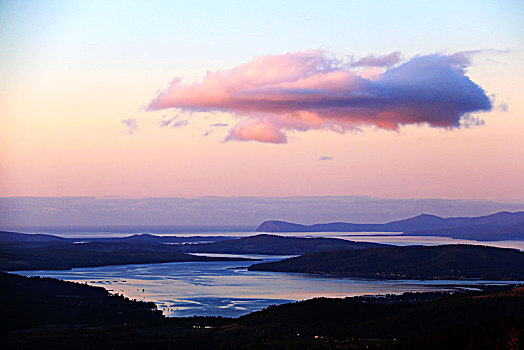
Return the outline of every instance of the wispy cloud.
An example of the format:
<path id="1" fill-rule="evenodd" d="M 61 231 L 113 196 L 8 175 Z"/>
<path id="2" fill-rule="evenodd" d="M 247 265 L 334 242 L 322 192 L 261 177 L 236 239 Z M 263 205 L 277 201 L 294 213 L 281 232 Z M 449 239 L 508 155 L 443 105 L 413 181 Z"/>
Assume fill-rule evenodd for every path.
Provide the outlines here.
<path id="1" fill-rule="evenodd" d="M 209 125 L 210 129 L 206 130 L 202 136 L 208 136 L 212 134 L 216 129 L 229 126 L 229 124 L 225 123 L 214 123 Z"/>
<path id="2" fill-rule="evenodd" d="M 135 133 L 138 129 L 138 124 L 136 119 L 134 118 L 129 118 L 121 121 L 124 125 L 126 129 L 126 133 L 131 134 Z"/>
<path id="3" fill-rule="evenodd" d="M 321 161 L 330 161 L 334 159 L 330 156 L 320 156 L 319 159 Z"/>
<path id="4" fill-rule="evenodd" d="M 180 120 L 178 115 L 177 117 L 177 115 L 170 118 L 164 116 L 160 122 L 160 127 L 166 127 L 170 126 L 174 128 L 178 128 L 180 127 L 187 126 L 189 122 L 188 120 Z"/>
<path id="5" fill-rule="evenodd" d="M 501 102 L 497 105 L 497 109 L 501 110 L 502 111 L 507 112 L 509 109 L 509 107 L 507 103 L 505 102 Z"/>
<path id="6" fill-rule="evenodd" d="M 186 83 L 176 78 L 167 90 L 159 94 L 149 105 L 148 110 L 176 108 L 183 112 L 204 111 L 225 111 L 243 119 L 229 131 L 226 140 L 246 141 L 251 140 L 272 143 L 287 143 L 286 131 L 306 131 L 316 129 L 330 130 L 341 133 L 364 126 L 373 126 L 384 129 L 397 130 L 403 125 L 414 124 L 425 124 L 433 127 L 454 128 L 463 126 L 462 118 L 474 112 L 491 110 L 492 104 L 485 91 L 466 76 L 465 71 L 470 64 L 470 57 L 475 52 L 464 52 L 453 54 L 433 54 L 415 57 L 399 65 L 400 53 L 396 52 L 383 56 L 369 56 L 348 62 L 330 57 L 323 51 L 310 51 L 258 57 L 247 63 L 228 70 L 209 72 L 200 82 Z"/>

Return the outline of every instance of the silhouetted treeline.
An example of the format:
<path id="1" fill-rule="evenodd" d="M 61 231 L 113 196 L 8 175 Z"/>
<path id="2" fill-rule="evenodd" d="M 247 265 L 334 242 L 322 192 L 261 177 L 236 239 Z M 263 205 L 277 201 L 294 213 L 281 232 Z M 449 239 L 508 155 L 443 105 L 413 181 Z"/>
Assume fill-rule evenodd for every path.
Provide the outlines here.
<path id="1" fill-rule="evenodd" d="M 458 293 L 406 293 L 400 296 L 358 297 L 339 299 L 319 298 L 272 307 L 235 319 L 217 317 L 165 318 L 151 310 L 151 303 L 134 302 L 121 297 L 110 296 L 101 288 L 49 279 L 31 278 L 1 274 L 2 308 L 2 326 L 13 330 L 0 336 L 0 346 L 4 349 L 191 349 L 350 349 L 361 348 L 390 349 L 517 349 L 523 345 L 524 305 L 524 287 L 496 287 L 480 292 Z"/>

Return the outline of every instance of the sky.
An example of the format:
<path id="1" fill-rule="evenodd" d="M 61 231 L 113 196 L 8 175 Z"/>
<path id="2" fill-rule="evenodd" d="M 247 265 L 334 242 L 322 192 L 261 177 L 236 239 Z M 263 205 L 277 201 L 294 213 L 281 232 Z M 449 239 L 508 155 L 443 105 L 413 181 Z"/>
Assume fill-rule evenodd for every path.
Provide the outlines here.
<path id="1" fill-rule="evenodd" d="M 101 1 L 2 1 L 0 5 L 0 197 L 186 198 L 221 197 L 366 196 L 370 198 L 480 200 L 514 203 L 524 203 L 524 44 L 524 4 L 520 1 Z"/>

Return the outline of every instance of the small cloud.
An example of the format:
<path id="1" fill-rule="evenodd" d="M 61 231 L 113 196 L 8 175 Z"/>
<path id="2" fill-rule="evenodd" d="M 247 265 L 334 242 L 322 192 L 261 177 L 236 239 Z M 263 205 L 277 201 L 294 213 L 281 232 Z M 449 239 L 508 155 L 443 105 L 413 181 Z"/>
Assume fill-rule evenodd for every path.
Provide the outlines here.
<path id="1" fill-rule="evenodd" d="M 498 110 L 506 112 L 509 110 L 509 107 L 507 103 L 505 102 L 500 102 L 496 107 Z"/>
<path id="2" fill-rule="evenodd" d="M 460 122 L 460 126 L 464 127 L 465 128 L 471 128 L 475 127 L 484 126 L 485 124 L 484 120 L 478 117 L 469 114 L 465 114 L 461 119 Z"/>
<path id="3" fill-rule="evenodd" d="M 162 119 L 159 124 L 160 124 L 160 127 L 163 128 L 169 126 L 173 120 L 173 118 L 166 118 L 166 116 L 163 116 Z"/>
<path id="4" fill-rule="evenodd" d="M 238 141 L 256 141 L 264 143 L 287 143 L 287 138 L 279 126 L 265 121 L 256 119 L 252 120 L 248 119 L 238 124 L 232 129 L 230 130 L 228 135 L 224 141 L 229 141 L 233 140 Z"/>
<path id="5" fill-rule="evenodd" d="M 129 118 L 121 121 L 124 125 L 126 128 L 126 133 L 129 134 L 134 134 L 138 129 L 138 124 L 136 118 Z"/>
<path id="6" fill-rule="evenodd" d="M 187 126 L 189 122 L 188 120 L 178 120 L 179 116 L 178 115 L 170 118 L 166 118 L 165 115 L 160 122 L 160 127 L 164 128 L 165 127 L 170 126 L 174 128 L 178 128 L 180 127 Z"/>
<path id="7" fill-rule="evenodd" d="M 398 63 L 401 59 L 401 55 L 399 51 L 388 54 L 381 56 L 369 55 L 355 61 L 352 61 L 350 65 L 354 67 L 389 67 L 394 65 Z"/>
<path id="8" fill-rule="evenodd" d="M 500 111 L 507 112 L 509 109 L 507 102 L 501 101 L 502 102 L 497 101 L 497 98 L 495 94 L 490 94 L 488 96 L 492 105 L 495 106 L 495 109 Z"/>
<path id="9" fill-rule="evenodd" d="M 330 161 L 334 159 L 330 156 L 320 156 L 318 159 L 321 161 Z"/>
<path id="10" fill-rule="evenodd" d="M 190 123 L 189 122 L 188 120 L 179 120 L 181 121 L 177 121 L 171 124 L 173 125 L 170 125 L 174 128 L 177 128 L 186 126 Z"/>
<path id="11" fill-rule="evenodd" d="M 205 132 L 202 136 L 206 137 L 213 133 L 217 128 L 226 127 L 227 127 L 230 125 L 226 123 L 213 123 L 215 124 L 210 124 L 211 129 L 205 131 Z"/>

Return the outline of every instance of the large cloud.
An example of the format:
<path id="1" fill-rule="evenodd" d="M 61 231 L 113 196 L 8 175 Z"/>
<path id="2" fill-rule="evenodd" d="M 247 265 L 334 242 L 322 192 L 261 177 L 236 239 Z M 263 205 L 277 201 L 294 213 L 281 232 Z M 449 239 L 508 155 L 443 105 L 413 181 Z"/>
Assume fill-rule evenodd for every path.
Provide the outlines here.
<path id="1" fill-rule="evenodd" d="M 286 130 L 306 131 L 313 129 L 325 129 L 341 132 L 365 126 L 396 130 L 402 125 L 413 124 L 426 124 L 434 127 L 451 128 L 460 126 L 461 118 L 474 111 L 489 111 L 492 107 L 490 100 L 484 91 L 464 74 L 470 63 L 467 52 L 449 55 L 435 54 L 415 57 L 402 64 L 393 66 L 400 58 L 399 52 L 384 56 L 369 56 L 349 62 L 328 57 L 325 52 L 315 50 L 258 57 L 247 63 L 228 70 L 210 72 L 200 81 L 187 84 L 176 78 L 166 91 L 159 94 L 149 105 L 149 110 L 176 108 L 182 111 L 226 111 L 244 119 L 230 130 L 226 140 L 253 140 L 272 143 L 286 143 Z"/>

